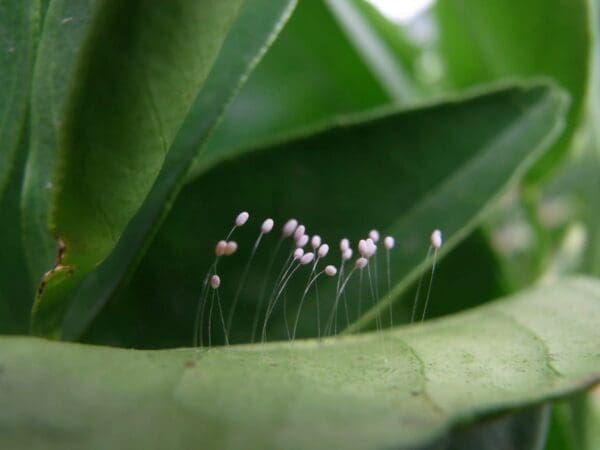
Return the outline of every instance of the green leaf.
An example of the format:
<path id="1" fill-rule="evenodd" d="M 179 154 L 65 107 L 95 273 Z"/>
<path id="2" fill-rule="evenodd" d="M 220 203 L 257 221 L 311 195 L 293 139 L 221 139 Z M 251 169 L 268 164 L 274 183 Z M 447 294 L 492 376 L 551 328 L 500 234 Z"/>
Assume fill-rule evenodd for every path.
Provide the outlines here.
<path id="1" fill-rule="evenodd" d="M 600 444 L 600 404 L 598 392 L 598 387 L 588 393 L 579 393 L 568 398 L 556 404 L 553 411 L 553 420 L 550 433 L 548 439 L 548 445 L 547 450 L 592 450 L 597 449 Z"/>
<path id="2" fill-rule="evenodd" d="M 502 273 L 496 256 L 489 246 L 482 230 L 476 230 L 462 241 L 441 261 L 437 263 L 434 283 L 435 297 L 439 297 L 441 289 L 445 297 L 453 300 L 441 302 L 434 299 L 428 306 L 426 317 L 430 318 L 439 317 L 471 308 L 509 293 L 499 274 Z M 404 291 L 394 304 L 393 318 L 397 323 L 408 322 L 411 318 L 417 286 L 413 285 L 410 289 Z M 416 318 L 422 318 L 423 300 L 416 307 Z M 383 311 L 383 323 L 389 323 L 389 316 L 388 311 Z M 468 277 L 464 274 L 471 272 L 476 273 L 477 277 Z"/>
<path id="3" fill-rule="evenodd" d="M 475 426 L 459 430 L 441 442 L 427 448 L 427 450 L 544 450 L 548 429 L 550 408 L 548 404 L 512 414 L 504 414 L 484 420 Z"/>
<path id="4" fill-rule="evenodd" d="M 389 103 L 390 98 L 380 85 L 347 38 L 323 0 L 300 1 L 290 20 L 233 102 L 190 176 L 194 178 L 195 174 L 208 159 L 221 156 L 226 152 L 251 147 L 255 144 L 328 119 L 339 114 L 356 112 Z"/>
<path id="5" fill-rule="evenodd" d="M 38 277 L 45 273 L 33 311 L 33 331 L 43 334 L 54 334 L 65 309 L 65 300 L 85 276 L 107 257 L 119 239 L 124 229 L 149 193 L 197 94 L 204 85 L 230 27 L 237 16 L 244 0 L 190 2 L 185 0 L 147 3 L 142 1 L 94 0 L 58 0 L 52 2 L 46 15 L 34 81 L 32 108 L 32 144 L 25 187 L 26 239 L 32 275 Z"/>
<path id="6" fill-rule="evenodd" d="M 437 2 L 434 11 L 440 26 L 440 55 L 447 70 L 447 76 L 452 86 L 460 88 L 484 82 L 505 78 L 539 76 L 544 75 L 552 77 L 571 95 L 573 105 L 568 116 L 566 133 L 553 149 L 547 153 L 536 167 L 536 175 L 542 175 L 566 154 L 570 138 L 584 109 L 584 100 L 588 87 L 588 76 L 590 69 L 590 58 L 591 36 L 589 2 L 585 0 L 564 1 L 560 0 L 523 2 L 500 0 L 477 2 L 462 0 L 445 0 Z M 552 45 L 547 44 L 551 35 Z"/>
<path id="7" fill-rule="evenodd" d="M 600 447 L 600 391 L 597 386 L 589 395 L 587 399 L 587 407 L 585 419 L 585 427 L 586 432 L 585 441 L 589 449 Z"/>
<path id="8" fill-rule="evenodd" d="M 24 2 L 17 0 L 0 1 L 0 136 L 0 199 L 2 199 L 4 190 L 8 184 L 25 124 L 30 87 L 32 67 L 40 23 L 40 1 L 32 0 Z"/>
<path id="9" fill-rule="evenodd" d="M 25 127 L 21 136 L 20 148 L 16 151 L 17 157 L 5 190 L 4 195 L 0 195 L 0 212 L 2 217 L 0 225 L 0 334 L 25 334 L 29 327 L 29 315 L 35 292 L 29 279 L 23 244 L 21 237 L 21 220 L 20 199 L 27 145 L 28 131 Z"/>
<path id="10" fill-rule="evenodd" d="M 193 161 L 201 150 L 232 98 L 285 24 L 296 4 L 295 0 L 247 0 L 222 47 L 221 52 L 208 79 L 196 99 L 166 159 L 165 164 L 151 192 L 139 211 L 125 230 L 120 241 L 111 255 L 83 284 L 73 300 L 73 305 L 65 320 L 65 337 L 70 339 L 77 338 L 117 288 L 136 266 L 169 210 L 183 183 Z"/>
<path id="11" fill-rule="evenodd" d="M 394 235 L 398 243 L 391 255 L 393 298 L 404 292 L 421 273 L 431 231 L 441 227 L 447 240 L 441 254 L 446 253 L 468 235 L 482 218 L 481 214 L 508 185 L 522 174 L 549 145 L 561 129 L 567 101 L 560 91 L 544 84 L 507 88 L 429 105 L 411 110 L 387 110 L 346 119 L 229 159 L 213 168 L 206 164 L 204 174 L 183 190 L 165 224 L 129 287 L 121 292 L 103 316 L 90 339 L 136 346 L 173 346 L 190 344 L 192 333 L 190 318 L 194 316 L 203 274 L 212 262 L 214 243 L 225 235 L 231 226 L 232 216 L 242 209 L 252 212 L 251 222 L 233 236 L 240 245 L 237 255 L 223 263 L 221 291 L 225 308 L 229 309 L 260 222 L 267 217 L 273 217 L 279 225 L 292 216 L 305 223 L 310 234 L 319 233 L 332 247 L 329 262 L 338 265 L 337 241 L 348 236 L 354 243 L 372 228 Z M 271 250 L 278 238 L 278 232 L 265 238 L 253 264 L 231 328 L 235 342 L 248 342 Z M 299 329 L 300 336 L 317 336 L 316 304 L 312 300 L 306 303 Z M 286 336 L 283 312 L 279 311 L 273 316 L 271 338 Z M 320 287 L 323 310 L 331 307 L 333 281 L 322 280 Z M 288 318 L 292 320 L 303 285 L 290 286 Z M 309 273 L 298 272 L 298 284 L 305 281 Z M 355 298 L 359 287 L 354 282 L 349 288 Z M 354 319 L 360 312 L 357 306 L 349 316 Z M 380 286 L 384 286 L 384 271 L 380 269 Z M 366 296 L 362 312 L 372 303 Z M 81 323 L 74 321 L 70 325 L 81 331 Z M 107 341 L 97 335 L 103 333 L 112 335 Z M 284 259 L 289 243 L 279 254 Z"/>
<path id="12" fill-rule="evenodd" d="M 403 29 L 385 19 L 374 5 L 362 0 L 326 0 L 327 4 L 364 60 L 380 83 L 396 104 L 414 103 L 418 99 L 422 99 L 425 89 L 415 72 L 415 61 L 419 53 L 417 46 L 406 37 Z"/>
<path id="13" fill-rule="evenodd" d="M 587 223 L 590 236 L 586 257 L 584 272 L 600 276 L 600 231 L 597 225 L 600 221 L 600 210 L 593 206 L 597 200 L 597 193 L 600 188 L 600 181 L 598 175 L 600 171 L 600 130 L 597 125 L 600 119 L 600 0 L 591 0 L 590 5 L 594 43 L 592 57 L 593 64 L 588 99 L 588 117 L 587 128 L 589 139 L 587 152 L 589 155 L 583 163 L 589 163 L 588 169 L 596 172 L 585 179 L 585 192 L 580 194 L 587 207 L 583 218 Z"/>
<path id="14" fill-rule="evenodd" d="M 419 325 L 362 335 L 326 339 L 206 349 L 179 349 L 164 351 L 138 351 L 53 342 L 30 338 L 1 338 L 0 343 L 0 399 L 2 403 L 0 444 L 5 448 L 28 448 L 42 441 L 45 448 L 206 448 L 421 448 L 445 438 L 454 426 L 464 427 L 483 418 L 550 400 L 587 388 L 600 380 L 600 327 L 600 282 L 581 278 L 551 284 L 453 316 Z"/>
<path id="15" fill-rule="evenodd" d="M 431 217 L 431 212 L 422 212 L 422 218 L 415 214 L 423 223 L 425 217 L 429 218 L 429 223 L 437 223 L 442 225 L 432 226 L 428 229 L 441 228 L 450 239 L 446 238 L 441 254 L 448 251 L 478 225 L 477 219 L 482 220 L 474 210 L 471 217 L 465 217 L 464 222 L 450 224 L 447 211 L 449 201 L 443 198 L 448 195 L 454 199 L 459 199 L 456 205 L 452 205 L 452 210 L 456 218 L 456 211 L 464 208 L 468 211 L 473 199 L 467 193 L 473 186 L 477 185 L 478 194 L 482 193 L 481 188 L 500 175 L 500 159 L 504 164 L 512 145 L 516 155 L 516 147 L 529 152 L 537 146 L 531 141 L 527 143 L 529 133 L 536 129 L 543 134 L 537 135 L 539 149 L 525 158 L 524 164 L 513 166 L 512 181 L 517 182 L 557 139 L 564 130 L 564 118 L 567 113 L 566 97 L 563 97 L 549 109 L 545 109 L 548 105 L 533 108 L 534 113 L 529 117 L 534 121 L 527 124 L 525 120 L 515 125 L 514 129 L 508 130 L 498 139 L 494 139 L 485 144 L 491 144 L 491 150 L 482 154 L 478 161 L 469 169 L 450 178 L 451 181 L 440 189 L 439 199 L 429 199 L 439 217 Z M 407 276 L 399 281 L 386 301 L 381 302 L 351 327 L 347 331 L 355 331 L 364 328 L 369 322 L 373 323 L 389 302 L 404 291 L 417 277 L 420 268 L 414 268 L 418 260 L 413 257 L 413 270 L 409 272 L 409 265 L 405 268 Z M 497 186 L 502 182 L 497 178 L 489 187 L 488 194 L 481 207 L 490 207 L 504 190 L 493 191 L 492 185 Z M 545 121 L 545 126 L 549 126 L 553 119 L 545 119 L 538 115 L 548 113 L 552 110 L 559 115 L 554 116 L 555 126 L 543 131 L 544 126 L 537 128 Z M 401 236 L 410 236 L 410 232 L 406 229 L 394 232 Z M 453 234 L 458 235 L 455 242 Z M 423 206 L 419 205 L 418 210 Z"/>

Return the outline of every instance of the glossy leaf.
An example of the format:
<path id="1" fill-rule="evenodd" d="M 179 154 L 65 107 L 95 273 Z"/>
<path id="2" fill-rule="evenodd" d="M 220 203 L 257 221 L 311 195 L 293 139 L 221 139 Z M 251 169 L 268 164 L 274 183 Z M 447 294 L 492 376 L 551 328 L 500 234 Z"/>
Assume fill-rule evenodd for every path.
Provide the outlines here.
<path id="1" fill-rule="evenodd" d="M 446 241 L 442 254 L 450 250 L 476 226 L 484 210 L 503 189 L 527 169 L 552 141 L 561 129 L 567 101 L 561 92 L 543 85 L 503 89 L 434 104 L 408 111 L 382 111 L 366 116 L 356 116 L 238 156 L 212 168 L 207 164 L 205 174 L 183 190 L 168 219 L 131 284 L 109 306 L 93 334 L 109 334 L 111 338 L 88 337 L 127 346 L 170 346 L 185 345 L 191 342 L 193 319 L 204 273 L 212 262 L 214 242 L 224 237 L 238 211 L 247 209 L 252 215 L 250 223 L 234 235 L 240 246 L 236 257 L 223 262 L 222 298 L 226 309 L 230 307 L 260 222 L 267 217 L 274 217 L 279 227 L 291 216 L 306 224 L 308 234 L 320 234 L 333 248 L 327 262 L 338 265 L 337 241 L 348 236 L 354 243 L 373 227 L 396 236 L 397 246 L 391 255 L 393 298 L 404 292 L 421 273 L 431 231 L 436 227 L 444 230 Z M 280 231 L 265 238 L 253 264 L 231 328 L 235 343 L 248 341 L 270 254 Z M 316 302 L 312 300 L 306 304 L 299 326 L 301 336 L 317 336 Z M 308 274 L 300 270 L 296 287 L 289 290 L 289 319 L 298 305 L 299 295 Z M 269 339 L 286 336 L 283 311 L 276 311 Z M 329 308 L 333 299 L 332 280 L 320 282 L 322 308 Z M 357 295 L 358 286 L 355 282 L 349 288 L 354 299 Z M 365 295 L 362 311 L 371 306 L 371 299 Z M 284 260 L 290 244 L 286 243 L 279 256 Z M 353 321 L 360 310 L 356 305 L 350 315 Z M 381 270 L 378 277 L 382 282 L 385 271 Z"/>
<path id="2" fill-rule="evenodd" d="M 21 236 L 21 221 L 20 198 L 24 169 L 27 145 L 26 130 L 24 130 L 23 136 L 14 166 L 4 193 L 0 198 L 0 264 L 0 334 L 27 333 L 29 326 L 29 316 L 34 296 L 32 285 L 28 277 L 27 264 Z"/>
<path id="3" fill-rule="evenodd" d="M 301 1 L 281 34 L 252 74 L 228 110 L 189 177 L 193 179 L 207 160 L 241 148 L 253 147 L 257 143 L 324 121 L 341 114 L 361 111 L 389 103 L 390 98 L 356 51 L 323 0 Z"/>
<path id="4" fill-rule="evenodd" d="M 78 338 L 115 291 L 132 272 L 170 209 L 184 182 L 191 165 L 218 122 L 229 103 L 288 19 L 296 4 L 294 0 L 248 0 L 240 12 L 239 17 L 223 45 L 221 52 L 209 77 L 194 103 L 175 141 L 157 181 L 142 207 L 125 230 L 122 238 L 109 258 L 86 279 L 73 301 L 73 306 L 65 318 L 65 337 L 69 339 Z"/>
<path id="5" fill-rule="evenodd" d="M 231 25 L 237 16 L 243 0 L 189 2 L 184 0 L 168 2 L 122 2 L 114 0 L 58 0 L 51 3 L 46 15 L 34 80 L 31 151 L 25 187 L 26 235 L 33 278 L 44 276 L 33 311 L 33 328 L 36 333 L 54 334 L 65 307 L 65 300 L 85 275 L 106 258 L 150 190 L 196 95 L 205 82 Z"/>
<path id="6" fill-rule="evenodd" d="M 545 447 L 546 439 L 549 423 L 550 408 L 547 404 L 511 414 L 503 414 L 484 420 L 475 426 L 459 430 L 440 442 L 426 449 L 428 450 L 550 450 Z"/>
<path id="7" fill-rule="evenodd" d="M 14 168 L 14 162 L 25 125 L 31 78 L 32 66 L 40 25 L 40 2 L 36 0 L 24 2 L 17 0 L 0 1 L 0 176 L 0 200 Z"/>
<path id="8" fill-rule="evenodd" d="M 417 98 L 417 89 L 416 84 L 401 61 L 374 30 L 367 18 L 374 19 L 367 14 L 372 10 L 368 6 L 361 8 L 360 3 L 353 1 L 327 0 L 327 4 L 336 16 L 342 27 L 346 30 L 346 34 L 360 53 L 363 59 L 369 66 L 381 85 L 397 103 L 413 101 Z"/>
<path id="9" fill-rule="evenodd" d="M 572 97 L 572 107 L 569 113 L 566 134 L 559 142 L 542 160 L 536 168 L 538 175 L 542 175 L 560 159 L 568 149 L 568 143 L 584 108 L 584 100 L 587 90 L 590 67 L 590 51 L 592 39 L 590 27 L 590 9 L 588 0 L 564 1 L 560 0 L 523 2 L 517 1 L 493 0 L 482 2 L 462 0 L 439 0 L 433 10 L 440 26 L 440 55 L 447 70 L 446 76 L 450 85 L 461 88 L 488 81 L 517 77 L 526 77 L 546 75 L 555 79 Z"/>
<path id="10" fill-rule="evenodd" d="M 424 324 L 375 333 L 329 339 L 204 349 L 179 349 L 164 351 L 138 351 L 52 342 L 29 338 L 1 338 L 0 343 L 0 397 L 3 407 L 0 416 L 0 444 L 7 448 L 28 448 L 42 442 L 45 448 L 154 448 L 190 447 L 211 448 L 426 448 L 446 438 L 453 426 L 464 427 L 483 418 L 551 400 L 589 387 L 600 380 L 600 327 L 600 283 L 593 279 L 573 279 L 541 287 L 498 302 Z"/>
<path id="11" fill-rule="evenodd" d="M 483 232 L 476 230 L 460 243 L 442 260 L 437 262 L 433 288 L 433 300 L 429 302 L 426 314 L 427 319 L 444 316 L 477 306 L 509 293 L 506 284 L 500 275 L 502 272 L 496 256 L 490 248 Z M 392 318 L 396 323 L 404 323 L 410 321 L 416 294 L 417 282 L 411 288 L 404 291 L 393 305 Z M 416 317 L 420 319 L 423 313 L 424 303 L 422 296 L 415 309 Z M 382 320 L 384 324 L 389 323 L 389 311 L 384 310 Z M 453 301 L 438 301 L 441 294 Z M 425 282 L 429 273 L 424 273 Z"/>
<path id="12" fill-rule="evenodd" d="M 583 195 L 584 201 L 592 207 L 588 208 L 588 215 L 585 219 L 588 225 L 591 236 L 586 258 L 585 272 L 600 276 L 600 231 L 597 225 L 600 215 L 599 208 L 594 207 L 597 196 L 592 193 L 595 188 L 596 194 L 600 188 L 600 183 L 598 175 L 600 171 L 600 130 L 597 125 L 600 120 L 600 0 L 591 0 L 590 5 L 592 26 L 594 39 L 594 44 L 591 58 L 593 64 L 588 97 L 588 130 L 590 140 L 589 144 L 590 162 L 591 166 L 595 172 L 591 177 L 586 177 L 586 184 L 591 189 Z"/>

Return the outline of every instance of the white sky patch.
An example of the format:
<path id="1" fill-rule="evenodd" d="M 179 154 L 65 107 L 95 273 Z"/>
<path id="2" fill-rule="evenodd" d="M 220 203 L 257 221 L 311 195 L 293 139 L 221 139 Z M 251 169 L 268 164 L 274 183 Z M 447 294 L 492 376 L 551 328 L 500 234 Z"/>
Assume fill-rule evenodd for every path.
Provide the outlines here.
<path id="1" fill-rule="evenodd" d="M 391 20 L 396 22 L 405 23 L 410 21 L 433 4 L 436 0 L 367 0 L 374 6 L 379 9 L 380 12 Z"/>

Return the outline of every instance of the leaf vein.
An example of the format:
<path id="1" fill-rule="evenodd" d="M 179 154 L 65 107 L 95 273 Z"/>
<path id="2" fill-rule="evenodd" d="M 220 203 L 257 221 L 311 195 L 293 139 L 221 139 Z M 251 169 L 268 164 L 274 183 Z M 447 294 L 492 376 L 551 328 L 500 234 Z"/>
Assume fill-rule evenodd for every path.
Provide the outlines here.
<path id="1" fill-rule="evenodd" d="M 536 332 L 526 325 L 520 322 L 519 320 L 508 313 L 499 309 L 495 310 L 496 315 L 506 319 L 523 331 L 535 341 L 542 349 L 545 355 L 544 360 L 549 371 L 557 378 L 565 378 L 565 375 L 560 372 L 552 363 L 553 358 L 550 350 L 544 339 Z"/>
<path id="2" fill-rule="evenodd" d="M 438 415 L 444 416 L 446 415 L 442 407 L 432 398 L 427 390 L 427 383 L 428 379 L 426 373 L 426 363 L 420 356 L 415 349 L 404 340 L 396 336 L 397 341 L 412 355 L 419 365 L 419 371 L 421 382 L 417 392 L 418 394 L 431 409 Z"/>

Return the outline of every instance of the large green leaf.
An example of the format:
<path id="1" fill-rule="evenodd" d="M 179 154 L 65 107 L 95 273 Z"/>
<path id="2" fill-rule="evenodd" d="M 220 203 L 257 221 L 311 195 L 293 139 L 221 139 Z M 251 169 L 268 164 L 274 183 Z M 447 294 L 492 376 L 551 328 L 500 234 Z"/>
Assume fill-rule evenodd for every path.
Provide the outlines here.
<path id="1" fill-rule="evenodd" d="M 394 235 L 399 243 L 391 255 L 393 298 L 405 291 L 420 273 L 432 228 L 444 229 L 446 244 L 442 253 L 449 251 L 471 231 L 481 218 L 481 213 L 508 184 L 526 170 L 561 130 L 567 100 L 561 92 L 544 85 L 500 89 L 475 96 L 436 103 L 413 110 L 385 111 L 353 117 L 232 158 L 212 168 L 208 161 L 202 169 L 206 172 L 183 190 L 170 215 L 132 282 L 109 306 L 94 332 L 106 331 L 112 336 L 101 341 L 130 346 L 172 346 L 189 344 L 192 334 L 191 323 L 204 272 L 212 262 L 214 243 L 226 234 L 237 211 L 247 208 L 252 214 L 251 223 L 234 236 L 240 245 L 238 255 L 223 262 L 221 273 L 224 280 L 221 290 L 225 307 L 229 309 L 260 221 L 266 217 L 274 217 L 279 226 L 290 217 L 296 217 L 305 223 L 309 234 L 318 233 L 333 247 L 328 262 L 338 265 L 337 240 L 348 236 L 354 243 L 373 227 Z M 271 250 L 277 240 L 278 234 L 266 237 L 248 275 L 247 288 L 242 292 L 232 328 L 234 340 L 244 342 L 250 338 L 253 319 Z M 299 325 L 301 336 L 316 336 L 316 303 L 311 299 L 306 305 Z M 298 292 L 309 273 L 299 272 L 298 285 L 289 287 L 290 317 L 297 305 Z M 83 323 L 80 318 L 65 324 L 65 337 L 76 338 L 89 320 Z M 271 337 L 286 335 L 282 311 L 274 315 Z M 332 283 L 324 279 L 320 284 L 324 309 L 333 300 Z M 351 284 L 348 291 L 356 297 L 357 284 Z M 384 271 L 380 269 L 381 286 Z"/>
<path id="2" fill-rule="evenodd" d="M 29 316 L 34 296 L 34 291 L 29 278 L 21 234 L 20 198 L 27 146 L 27 128 L 22 134 L 22 138 L 13 169 L 5 190 L 4 195 L 0 195 L 0 212 L 2 219 L 0 223 L 0 275 L 0 334 L 25 334 L 29 327 Z"/>
<path id="3" fill-rule="evenodd" d="M 588 98 L 588 128 L 590 136 L 589 149 L 591 164 L 596 173 L 586 179 L 586 184 L 589 189 L 583 197 L 587 200 L 588 210 L 586 219 L 591 237 L 586 257 L 586 272 L 600 276 L 600 231 L 598 225 L 600 221 L 600 209 L 596 207 L 597 201 L 597 193 L 600 188 L 600 181 L 598 175 L 600 171 L 600 130 L 597 125 L 600 120 L 600 0 L 590 0 L 592 14 L 591 18 L 594 40 L 592 61 L 593 65 Z M 595 153 L 595 157 L 590 154 Z"/>
<path id="4" fill-rule="evenodd" d="M 287 21 L 296 4 L 295 0 L 247 0 L 229 34 L 207 82 L 198 96 L 176 140 L 157 181 L 145 202 L 124 232 L 121 240 L 109 258 L 86 279 L 73 301 L 73 306 L 66 318 L 67 338 L 77 337 L 117 288 L 135 267 L 169 210 L 183 183 L 188 170 L 234 95 Z"/>
<path id="5" fill-rule="evenodd" d="M 25 197 L 26 234 L 32 273 L 37 277 L 49 269 L 41 283 L 33 314 L 33 327 L 36 333 L 53 333 L 61 319 L 67 298 L 85 275 L 106 258 L 119 239 L 124 229 L 151 190 L 167 155 L 184 163 L 192 160 L 196 149 L 186 133 L 193 127 L 207 129 L 197 122 L 201 118 L 210 122 L 221 113 L 225 99 L 216 97 L 216 105 L 203 116 L 191 108 L 197 94 L 203 88 L 224 41 L 244 2 L 240 0 L 192 2 L 182 0 L 173 2 L 120 2 L 115 0 L 89 1 L 60 0 L 52 3 L 46 16 L 41 46 L 36 68 L 33 104 L 32 155 L 29 161 Z M 181 173 L 168 173 L 175 184 Z M 183 155 L 176 148 L 186 147 Z M 62 247 L 56 250 L 56 239 Z M 240 83 L 237 75 L 234 84 Z"/>
<path id="6" fill-rule="evenodd" d="M 439 24 L 440 55 L 447 70 L 446 75 L 451 86 L 461 88 L 488 81 L 519 76 L 537 76 L 544 75 L 552 77 L 571 94 L 573 105 L 568 117 L 568 127 L 564 136 L 537 166 L 538 174 L 542 174 L 558 160 L 568 149 L 568 141 L 577 124 L 583 110 L 590 66 L 591 36 L 589 14 L 589 2 L 585 0 L 537 0 L 524 2 L 515 0 L 490 0 L 486 1 L 452 0 L 441 0 L 436 3 L 434 11 Z"/>
<path id="7" fill-rule="evenodd" d="M 368 334 L 325 339 L 219 348 L 140 351 L 51 342 L 32 338 L 4 338 L 0 340 L 0 429 L 0 444 L 6 448 L 167 448 L 422 448 L 444 438 L 454 425 L 464 426 L 486 416 L 553 399 L 586 388 L 600 380 L 600 327 L 600 282 L 589 279 L 573 279 L 541 287 L 501 301 L 421 325 Z"/>
<path id="8" fill-rule="evenodd" d="M 23 2 L 19 0 L 2 0 L 0 4 L 0 153 L 0 199 L 9 180 L 16 154 L 24 127 L 29 97 L 32 67 L 40 23 L 40 2 L 36 0 Z"/>
<path id="9" fill-rule="evenodd" d="M 600 401 L 599 390 L 596 388 L 588 393 L 581 393 L 571 396 L 556 404 L 553 410 L 552 424 L 548 438 L 547 450 L 594 450 L 600 447 Z"/>
<path id="10" fill-rule="evenodd" d="M 323 0 L 301 1 L 289 22 L 242 89 L 228 110 L 197 165 L 203 165 L 207 159 L 241 147 L 245 148 L 302 127 L 326 120 L 343 113 L 357 112 L 387 103 L 391 100 L 351 44 Z M 196 170 L 190 176 L 195 176 Z"/>
<path id="11" fill-rule="evenodd" d="M 462 241 L 441 261 L 437 263 L 433 289 L 435 294 L 433 299 L 428 306 L 426 317 L 430 318 L 439 317 L 471 308 L 499 297 L 506 295 L 510 292 L 501 276 L 501 268 L 483 233 L 479 229 L 475 231 Z M 418 283 L 414 283 L 412 287 L 403 292 L 393 305 L 393 318 L 397 323 L 408 322 L 411 317 Z M 419 319 L 422 314 L 424 301 L 417 304 L 415 313 Z M 389 323 L 389 311 L 384 310 L 382 319 L 383 323 Z M 441 302 L 437 300 L 442 290 L 445 297 L 453 300 Z M 466 276 L 472 272 L 477 272 L 477 277 Z"/>
<path id="12" fill-rule="evenodd" d="M 364 0 L 326 0 L 327 4 L 362 57 L 365 62 L 396 104 L 414 103 L 416 99 L 421 99 L 427 90 L 423 82 L 416 73 L 417 60 L 421 52 L 416 43 L 411 41 L 406 34 L 406 30 L 392 23 L 383 16 L 374 5 Z"/>
<path id="13" fill-rule="evenodd" d="M 510 414 L 502 414 L 484 420 L 476 426 L 463 428 L 437 443 L 427 448 L 427 450 L 544 450 L 549 426 L 550 406 L 546 404 Z"/>

